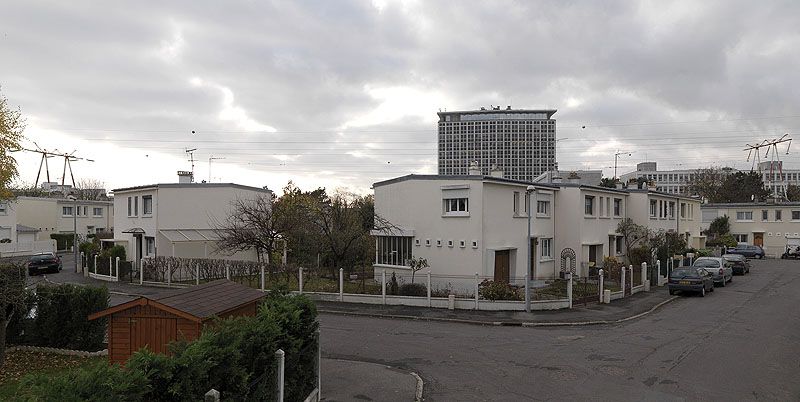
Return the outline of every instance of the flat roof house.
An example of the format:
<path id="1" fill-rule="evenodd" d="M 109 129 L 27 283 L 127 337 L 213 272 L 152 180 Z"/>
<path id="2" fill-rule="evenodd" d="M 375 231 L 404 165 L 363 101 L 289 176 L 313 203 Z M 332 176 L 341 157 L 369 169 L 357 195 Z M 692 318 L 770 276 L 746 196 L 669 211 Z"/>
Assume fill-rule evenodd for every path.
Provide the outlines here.
<path id="1" fill-rule="evenodd" d="M 786 237 L 800 237 L 800 203 L 794 202 L 787 202 L 783 203 L 727 203 L 707 204 L 701 205 L 703 229 L 707 229 L 711 222 L 718 217 L 729 216 L 730 229 L 731 233 L 738 242 L 743 242 L 761 246 L 765 251 L 766 255 L 777 257 L 784 252 L 786 245 Z"/>
<path id="2" fill-rule="evenodd" d="M 128 260 L 138 263 L 144 257 L 167 256 L 193 258 L 213 258 L 256 261 L 257 257 L 255 250 L 250 250 L 229 255 L 217 249 L 216 242 L 215 225 L 224 223 L 232 211 L 232 202 L 238 199 L 251 200 L 260 197 L 271 197 L 272 192 L 265 188 L 259 188 L 229 183 L 191 183 L 188 182 L 146 185 L 112 190 L 114 194 L 114 225 L 115 229 L 114 242 L 126 247 Z"/>

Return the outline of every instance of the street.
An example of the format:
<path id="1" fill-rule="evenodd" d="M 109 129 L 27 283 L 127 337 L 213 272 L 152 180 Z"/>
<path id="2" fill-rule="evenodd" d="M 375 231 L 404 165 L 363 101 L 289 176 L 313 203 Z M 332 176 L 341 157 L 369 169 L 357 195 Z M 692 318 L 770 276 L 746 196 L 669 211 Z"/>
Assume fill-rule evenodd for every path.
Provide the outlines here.
<path id="1" fill-rule="evenodd" d="M 425 382 L 425 399 L 434 401 L 507 400 L 800 400 L 800 315 L 796 312 L 800 299 L 800 261 L 769 260 L 754 261 L 751 273 L 745 276 L 736 276 L 731 284 L 702 298 L 695 296 L 682 297 L 649 315 L 620 325 L 544 328 L 497 327 L 321 314 L 324 357 L 379 363 L 418 373 Z"/>

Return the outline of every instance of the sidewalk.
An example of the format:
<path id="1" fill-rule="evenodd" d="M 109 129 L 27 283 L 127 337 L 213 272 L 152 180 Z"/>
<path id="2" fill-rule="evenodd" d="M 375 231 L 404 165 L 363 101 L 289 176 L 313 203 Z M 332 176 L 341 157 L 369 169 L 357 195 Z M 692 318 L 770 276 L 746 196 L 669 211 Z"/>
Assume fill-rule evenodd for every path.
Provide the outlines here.
<path id="1" fill-rule="evenodd" d="M 676 298 L 668 294 L 666 287 L 653 287 L 650 292 L 641 292 L 629 297 L 614 301 L 610 304 L 600 304 L 576 305 L 572 309 L 526 312 L 497 311 L 453 310 L 418 307 L 316 301 L 319 313 L 425 320 L 456 322 L 485 325 L 534 326 L 611 324 L 636 318 L 654 310 Z"/>
<path id="2" fill-rule="evenodd" d="M 356 400 L 371 401 L 395 401 L 402 402 L 415 401 L 418 394 L 422 392 L 422 383 L 411 373 L 374 363 L 322 358 L 322 401 L 352 401 Z"/>

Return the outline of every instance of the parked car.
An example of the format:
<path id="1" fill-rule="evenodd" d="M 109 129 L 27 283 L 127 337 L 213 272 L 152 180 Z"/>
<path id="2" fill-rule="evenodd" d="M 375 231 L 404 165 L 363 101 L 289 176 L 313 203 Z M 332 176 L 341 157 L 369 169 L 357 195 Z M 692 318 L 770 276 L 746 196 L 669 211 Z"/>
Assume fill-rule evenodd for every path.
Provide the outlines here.
<path id="1" fill-rule="evenodd" d="M 706 293 L 714 291 L 714 283 L 712 275 L 708 273 L 705 269 L 696 267 L 680 267 L 672 270 L 668 279 L 668 289 L 670 295 L 674 295 L 676 291 L 681 291 L 698 292 L 701 297 L 704 297 Z"/>
<path id="2" fill-rule="evenodd" d="M 28 274 L 32 276 L 40 272 L 51 272 L 56 273 L 62 270 L 62 262 L 59 256 L 54 253 L 40 253 L 34 255 L 29 258 L 27 264 Z"/>
<path id="3" fill-rule="evenodd" d="M 730 263 L 726 262 L 724 258 L 720 257 L 700 257 L 693 263 L 693 267 L 703 269 L 712 275 L 714 283 L 724 287 L 728 282 L 732 282 L 733 276 L 733 270 Z"/>
<path id="4" fill-rule="evenodd" d="M 726 253 L 729 254 L 739 254 L 744 256 L 748 258 L 754 258 L 759 259 L 764 258 L 765 254 L 763 249 L 759 246 L 752 245 L 748 244 L 739 244 L 733 248 L 729 248 Z"/>
<path id="5" fill-rule="evenodd" d="M 750 272 L 750 264 L 746 257 L 742 255 L 738 254 L 725 254 L 721 257 L 731 264 L 734 274 L 743 275 Z"/>

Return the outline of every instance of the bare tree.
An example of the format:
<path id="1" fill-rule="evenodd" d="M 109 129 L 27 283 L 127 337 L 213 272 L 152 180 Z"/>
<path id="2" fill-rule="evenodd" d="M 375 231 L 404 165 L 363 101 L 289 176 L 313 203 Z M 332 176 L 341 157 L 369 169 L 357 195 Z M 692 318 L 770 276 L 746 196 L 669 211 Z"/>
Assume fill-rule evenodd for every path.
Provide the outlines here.
<path id="1" fill-rule="evenodd" d="M 24 314 L 26 310 L 25 302 L 27 295 L 25 287 L 25 277 L 24 266 L 20 265 L 7 265 L 0 265 L 0 369 L 3 366 L 5 355 L 6 330 L 14 315 L 19 314 Z"/>
<path id="2" fill-rule="evenodd" d="M 76 197 L 83 200 L 104 200 L 108 199 L 107 193 L 105 188 L 105 184 L 102 180 L 86 178 L 78 180 L 77 187 L 74 192 Z"/>

